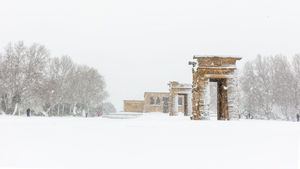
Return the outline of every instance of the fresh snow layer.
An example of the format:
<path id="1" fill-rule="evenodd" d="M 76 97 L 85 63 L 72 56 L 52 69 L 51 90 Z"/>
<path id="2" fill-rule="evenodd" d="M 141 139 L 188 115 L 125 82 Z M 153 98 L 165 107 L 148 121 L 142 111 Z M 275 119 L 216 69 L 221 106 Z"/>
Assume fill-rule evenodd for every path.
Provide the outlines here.
<path id="1" fill-rule="evenodd" d="M 242 121 L 193 121 L 183 116 L 173 117 L 160 113 L 150 113 L 127 119 L 93 118 L 83 118 L 67 117 L 63 118 L 37 117 L 0 116 L 0 168 L 19 169 L 28 168 L 41 169 L 72 169 L 76 168 L 87 169 L 191 169 L 299 169 L 299 145 L 300 123 L 291 122 L 240 120 Z"/>

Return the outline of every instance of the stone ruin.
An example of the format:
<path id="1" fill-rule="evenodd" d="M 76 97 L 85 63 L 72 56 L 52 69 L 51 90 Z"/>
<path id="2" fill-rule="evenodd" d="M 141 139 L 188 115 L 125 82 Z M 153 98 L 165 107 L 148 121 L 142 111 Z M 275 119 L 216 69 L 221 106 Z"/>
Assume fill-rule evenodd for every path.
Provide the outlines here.
<path id="1" fill-rule="evenodd" d="M 193 87 L 192 91 L 193 95 L 192 102 L 193 107 L 192 112 L 192 119 L 196 120 L 209 119 L 210 105 L 210 95 L 209 82 L 217 82 L 217 120 L 223 120 L 238 119 L 239 115 L 237 104 L 237 88 L 236 61 L 242 59 L 237 57 L 231 57 L 209 56 L 194 56 L 197 62 L 192 62 L 193 67 Z"/>
<path id="2" fill-rule="evenodd" d="M 192 85 L 188 84 L 182 84 L 175 81 L 173 81 L 168 84 L 169 86 L 169 90 L 170 94 L 169 99 L 170 107 L 170 111 L 169 115 L 172 116 L 176 116 L 178 113 L 178 98 L 179 96 L 183 96 L 184 103 L 184 107 L 183 111 L 185 116 L 188 116 L 192 114 Z"/>
<path id="3" fill-rule="evenodd" d="M 195 62 L 190 62 L 189 64 L 193 65 L 193 84 L 182 84 L 172 80 L 169 84 L 169 92 L 145 92 L 144 96 L 144 100 L 124 100 L 124 112 L 160 112 L 169 113 L 170 116 L 174 116 L 178 115 L 178 112 L 183 112 L 185 116 L 191 116 L 191 119 L 196 120 L 206 120 L 210 119 L 210 87 L 209 82 L 216 82 L 217 86 L 217 120 L 224 120 L 239 119 L 239 113 L 237 105 L 237 74 L 236 61 L 242 59 L 238 57 L 203 56 L 194 56 Z M 179 99 L 184 102 L 179 106 Z"/>
<path id="4" fill-rule="evenodd" d="M 160 112 L 167 113 L 171 116 L 175 116 L 178 115 L 178 112 L 182 112 L 187 116 L 191 116 L 192 114 L 192 85 L 190 84 L 184 84 L 173 81 L 169 83 L 168 84 L 169 88 L 169 92 L 145 92 L 144 95 L 144 99 L 142 100 L 124 100 L 124 112 L 142 112 L 146 113 L 151 112 Z"/>

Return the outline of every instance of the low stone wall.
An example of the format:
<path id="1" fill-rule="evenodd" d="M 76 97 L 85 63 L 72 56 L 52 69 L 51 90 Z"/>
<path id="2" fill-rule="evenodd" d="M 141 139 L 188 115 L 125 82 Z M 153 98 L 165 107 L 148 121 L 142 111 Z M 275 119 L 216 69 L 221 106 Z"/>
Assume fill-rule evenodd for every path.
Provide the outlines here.
<path id="1" fill-rule="evenodd" d="M 124 112 L 144 112 L 144 101 L 138 100 L 124 100 Z"/>

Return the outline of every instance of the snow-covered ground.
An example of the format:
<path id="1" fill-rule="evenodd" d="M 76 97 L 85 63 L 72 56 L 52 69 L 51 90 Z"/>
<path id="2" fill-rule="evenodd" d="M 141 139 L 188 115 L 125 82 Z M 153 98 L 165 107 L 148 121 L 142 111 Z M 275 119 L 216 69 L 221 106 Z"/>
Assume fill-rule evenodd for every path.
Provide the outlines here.
<path id="1" fill-rule="evenodd" d="M 300 131 L 300 123 L 290 122 L 260 121 L 192 121 L 185 117 L 171 117 L 161 113 L 152 113 L 128 119 L 88 118 L 72 118 L 22 117 L 0 116 L 0 168 L 37 168 L 45 169 L 55 168 L 110 169 L 207 169 L 299 169 L 300 153 L 299 141 Z"/>

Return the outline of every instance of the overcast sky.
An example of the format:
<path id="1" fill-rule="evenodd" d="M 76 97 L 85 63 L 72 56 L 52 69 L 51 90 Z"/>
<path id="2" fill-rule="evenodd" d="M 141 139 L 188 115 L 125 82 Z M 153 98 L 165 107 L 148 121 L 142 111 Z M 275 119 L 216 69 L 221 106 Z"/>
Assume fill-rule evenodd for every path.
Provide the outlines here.
<path id="1" fill-rule="evenodd" d="M 172 0 L 76 0 L 0 0 L 0 48 L 6 47 L 7 43 L 22 40 L 29 44 L 35 42 L 43 44 L 51 51 L 52 56 L 70 55 L 78 63 L 85 64 L 97 68 L 104 77 L 107 83 L 107 89 L 110 94 L 110 100 L 121 111 L 123 99 L 142 99 L 144 91 L 168 91 L 167 82 L 173 80 L 187 83 L 191 83 L 191 70 L 187 63 L 195 55 L 230 55 L 243 57 L 244 61 L 252 58 L 259 54 L 265 55 L 284 54 L 290 56 L 296 53 L 300 53 L 300 0 L 184 0 L 180 1 Z"/>

